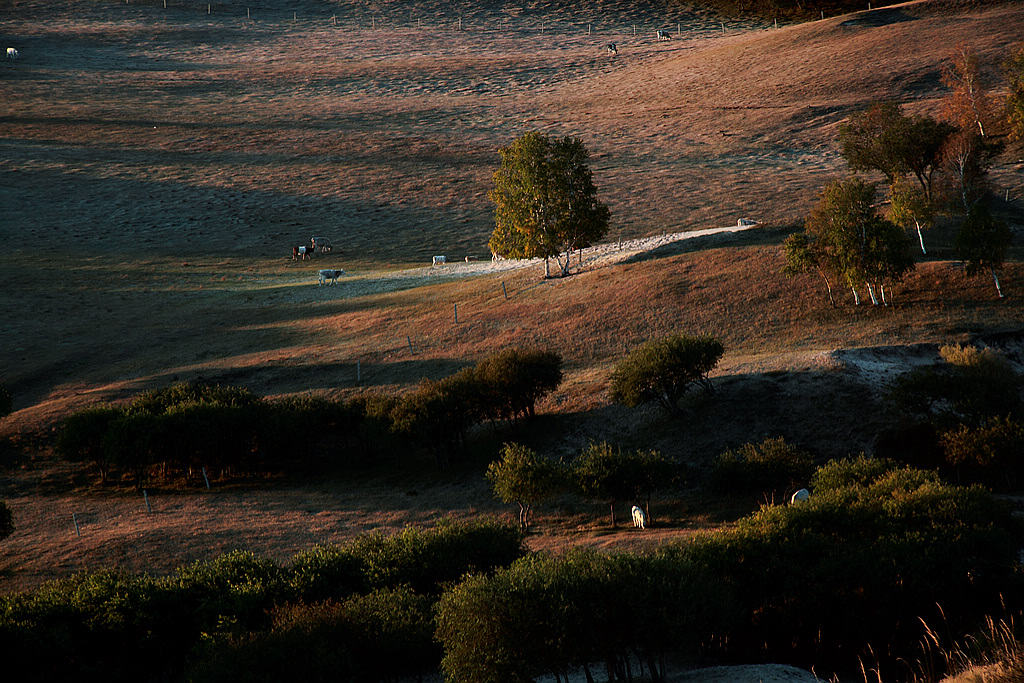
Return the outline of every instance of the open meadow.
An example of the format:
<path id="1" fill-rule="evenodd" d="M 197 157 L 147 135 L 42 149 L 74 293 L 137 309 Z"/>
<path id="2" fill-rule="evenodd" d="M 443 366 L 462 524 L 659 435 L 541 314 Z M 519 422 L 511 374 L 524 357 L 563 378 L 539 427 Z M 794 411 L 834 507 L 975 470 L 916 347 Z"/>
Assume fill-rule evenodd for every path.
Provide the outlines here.
<path id="1" fill-rule="evenodd" d="M 54 458 L 51 441 L 59 420 L 76 410 L 182 380 L 203 378 L 273 396 L 313 393 L 332 397 L 407 390 L 423 377 L 440 378 L 508 346 L 537 346 L 563 354 L 566 382 L 542 403 L 537 427 L 517 436 L 554 455 L 570 455 L 594 439 L 657 449 L 700 466 L 728 447 L 781 434 L 825 457 L 859 452 L 886 423 L 884 385 L 901 370 L 936 358 L 939 343 L 988 339 L 1022 363 L 1024 161 L 1008 153 L 998 158 L 991 177 L 1016 238 L 1001 278 L 1007 298 L 999 300 L 986 277 L 968 277 L 954 259 L 949 226 L 936 228 L 928 258 L 896 289 L 895 305 L 830 308 L 816 278 L 784 279 L 781 241 L 803 219 L 824 183 L 847 172 L 836 141 L 839 122 L 877 99 L 900 100 L 909 112 L 936 114 L 945 93 L 938 74 L 954 43 L 965 39 L 978 52 L 988 75 L 1024 33 L 1024 4 L 924 2 L 775 28 L 653 5 L 641 12 L 613 2 L 590 6 L 479 4 L 459 15 L 446 3 L 262 3 L 206 3 L 0 2 L 0 44 L 18 46 L 20 60 L 0 65 L 0 377 L 14 396 L 14 413 L 0 422 L 7 446 L 0 495 L 14 513 L 16 531 L 0 545 L 0 592 L 14 591 L 80 570 L 108 567 L 159 572 L 240 546 L 281 560 L 315 543 L 338 542 L 365 531 L 511 511 L 494 500 L 482 475 L 486 461 L 342 481 L 274 480 L 225 484 L 210 492 L 178 486 L 152 492 L 151 515 L 131 485 L 96 487 L 94 474 Z M 584 139 L 600 196 L 611 208 L 611 231 L 603 247 L 586 251 L 578 275 L 543 281 L 539 263 L 491 265 L 487 242 L 494 223 L 489 191 L 500 147 L 530 129 Z M 679 419 L 611 404 L 606 395 L 611 369 L 633 346 L 673 331 L 714 334 L 727 349 L 715 376 L 716 398 Z M 672 497 L 647 536 L 607 528 L 603 508 L 567 498 L 541 510 L 531 548 L 640 547 L 726 524 L 760 501 L 738 510 L 688 490 Z M 291 248 L 314 235 L 329 235 L 336 249 L 309 262 L 290 260 Z M 734 225 L 740 217 L 759 221 L 755 229 L 668 241 L 657 236 Z M 348 271 L 333 288 L 316 286 L 321 266 Z M 428 267 L 434 254 L 446 254 L 448 266 Z"/>

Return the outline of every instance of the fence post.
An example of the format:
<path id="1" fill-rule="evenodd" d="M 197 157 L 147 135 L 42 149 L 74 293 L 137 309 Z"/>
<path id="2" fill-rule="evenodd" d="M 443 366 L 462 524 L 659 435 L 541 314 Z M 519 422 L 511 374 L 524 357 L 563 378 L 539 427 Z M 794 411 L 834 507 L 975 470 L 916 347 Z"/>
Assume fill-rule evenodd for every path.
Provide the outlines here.
<path id="1" fill-rule="evenodd" d="M 361 383 L 361 361 L 357 359 L 357 384 Z"/>
<path id="2" fill-rule="evenodd" d="M 77 538 L 81 538 L 80 528 L 78 522 L 77 517 L 77 513 L 73 513 L 73 520 L 76 532 Z"/>
<path id="3" fill-rule="evenodd" d="M 146 490 L 144 488 L 143 491 L 144 499 L 146 507 L 148 513 L 152 512 L 150 503 L 148 498 L 148 494 Z"/>
<path id="4" fill-rule="evenodd" d="M 458 321 L 458 307 L 457 303 L 455 304 L 454 305 L 454 321 L 457 325 Z"/>
<path id="5" fill-rule="evenodd" d="M 505 283 L 503 280 L 502 283 L 502 288 L 504 297 L 507 301 L 508 297 Z"/>
<path id="6" fill-rule="evenodd" d="M 211 488 L 207 473 L 205 466 L 201 468 L 201 470 L 207 490 L 210 490 Z"/>
<path id="7" fill-rule="evenodd" d="M 411 337 L 407 335 L 407 340 L 409 351 L 411 355 L 414 354 L 413 346 L 411 341 Z"/>

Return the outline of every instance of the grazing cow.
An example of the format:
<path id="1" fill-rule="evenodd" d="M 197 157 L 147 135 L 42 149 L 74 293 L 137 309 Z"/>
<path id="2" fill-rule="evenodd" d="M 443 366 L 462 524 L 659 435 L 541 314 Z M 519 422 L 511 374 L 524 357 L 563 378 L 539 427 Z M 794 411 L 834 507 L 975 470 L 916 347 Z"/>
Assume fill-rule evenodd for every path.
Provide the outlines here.
<path id="1" fill-rule="evenodd" d="M 496 252 L 492 252 L 492 262 L 502 261 L 506 258 Z"/>
<path id="2" fill-rule="evenodd" d="M 321 253 L 327 253 L 333 251 L 333 246 L 330 239 L 320 236 L 311 237 L 310 245 L 311 244 L 314 250 L 319 249 Z"/>
<path id="3" fill-rule="evenodd" d="M 660 41 L 666 40 L 670 40 L 671 36 L 669 31 L 658 29 L 657 32 L 657 39 Z"/>
<path id="4" fill-rule="evenodd" d="M 605 46 L 606 53 L 613 55 L 617 55 L 617 47 L 616 43 L 610 43 Z"/>
<path id="5" fill-rule="evenodd" d="M 330 284 L 334 285 L 338 277 L 344 275 L 345 271 L 341 269 L 333 270 L 335 269 L 321 269 L 319 272 L 319 286 L 323 286 L 327 280 L 330 280 Z"/>
<path id="6" fill-rule="evenodd" d="M 469 262 L 478 260 L 476 256 L 471 256 L 467 255 L 465 258 L 465 262 L 469 263 Z"/>
<path id="7" fill-rule="evenodd" d="M 804 502 L 808 500 L 810 496 L 809 492 L 806 488 L 802 488 L 794 493 L 791 498 L 790 505 Z"/>
<path id="8" fill-rule="evenodd" d="M 746 227 L 755 225 L 758 223 L 755 220 L 746 218 L 740 218 L 737 222 L 737 227 Z"/>
<path id="9" fill-rule="evenodd" d="M 634 527 L 644 530 L 646 527 L 647 517 L 644 511 L 641 507 L 634 505 L 632 508 L 632 516 Z"/>
<path id="10" fill-rule="evenodd" d="M 432 266 L 444 265 L 446 262 L 446 256 L 442 255 L 434 255 L 432 261 Z"/>
<path id="11" fill-rule="evenodd" d="M 18 59 L 19 55 L 18 50 L 13 47 L 8 47 L 6 50 L 6 56 L 8 60 L 13 62 Z"/>

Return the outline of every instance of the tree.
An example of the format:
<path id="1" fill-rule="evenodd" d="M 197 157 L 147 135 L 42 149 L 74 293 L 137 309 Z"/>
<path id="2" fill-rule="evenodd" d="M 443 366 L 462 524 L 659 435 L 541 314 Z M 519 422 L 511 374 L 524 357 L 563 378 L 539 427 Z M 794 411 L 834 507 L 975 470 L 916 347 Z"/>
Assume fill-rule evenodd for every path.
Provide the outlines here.
<path id="1" fill-rule="evenodd" d="M 1009 86 L 1006 103 L 1006 112 L 1010 139 L 1019 142 L 1024 141 L 1024 45 L 1022 45 L 1003 63 L 1003 72 Z"/>
<path id="2" fill-rule="evenodd" d="M 474 376 L 480 382 L 486 408 L 491 417 L 514 419 L 519 416 L 530 417 L 534 415 L 536 402 L 543 396 L 557 388 L 562 381 L 561 358 L 558 353 L 512 348 L 494 353 L 480 361 L 475 368 Z"/>
<path id="3" fill-rule="evenodd" d="M 573 464 L 573 473 L 580 492 L 586 498 L 605 501 L 609 504 L 612 528 L 616 526 L 615 503 L 635 494 L 635 485 L 631 459 L 622 453 L 621 449 L 613 449 L 609 443 L 603 442 L 599 444 L 590 444 Z"/>
<path id="4" fill-rule="evenodd" d="M 516 503 L 519 507 L 519 523 L 521 531 L 526 532 L 529 526 L 532 507 L 555 493 L 562 484 L 564 475 L 559 465 L 545 458 L 539 457 L 533 450 L 519 444 L 508 443 L 503 446 L 501 459 L 490 463 L 486 475 L 496 497 L 506 503 Z"/>
<path id="5" fill-rule="evenodd" d="M 644 402 L 656 401 L 669 412 L 676 413 L 680 411 L 678 402 L 692 384 L 700 384 L 709 394 L 713 389 L 709 376 L 725 351 L 720 341 L 708 336 L 692 337 L 680 334 L 650 341 L 631 352 L 614 370 L 611 378 L 610 399 L 633 408 Z"/>
<path id="6" fill-rule="evenodd" d="M 992 99 L 981 77 L 977 54 L 966 42 L 960 42 L 956 46 L 942 72 L 942 83 L 952 90 L 945 102 L 944 111 L 945 117 L 960 129 L 961 133 L 975 133 L 984 139 L 991 134 L 991 125 L 995 118 Z"/>
<path id="7" fill-rule="evenodd" d="M 898 179 L 891 187 L 891 216 L 894 223 L 907 230 L 916 229 L 922 254 L 927 254 L 922 232 L 923 230 L 934 226 L 936 214 L 934 206 L 925 192 L 902 179 Z"/>
<path id="8" fill-rule="evenodd" d="M 933 178 L 941 166 L 941 152 L 944 142 L 956 130 L 950 124 L 938 121 L 927 116 L 905 116 L 896 102 L 882 102 L 873 104 L 863 112 L 853 115 L 839 128 L 839 139 L 843 155 L 852 171 L 880 170 L 891 185 L 910 172 L 916 178 L 927 201 L 933 200 Z"/>
<path id="9" fill-rule="evenodd" d="M 805 222 L 808 243 L 815 245 L 814 254 L 821 268 L 829 270 L 844 280 L 853 292 L 856 304 L 860 302 L 857 286 L 866 285 L 873 304 L 886 303 L 884 288 L 886 282 L 897 282 L 913 265 L 906 252 L 907 241 L 898 227 L 877 215 L 874 205 L 875 187 L 854 176 L 844 180 L 834 181 L 825 187 L 820 199 Z M 876 287 L 881 291 L 881 302 L 876 295 Z"/>
<path id="10" fill-rule="evenodd" d="M 791 234 L 784 242 L 784 252 L 786 263 L 782 273 L 788 277 L 792 277 L 813 270 L 817 272 L 824 281 L 831 306 L 836 306 L 827 268 L 828 261 L 826 253 L 821 242 L 805 231 Z"/>
<path id="11" fill-rule="evenodd" d="M 976 206 L 967 216 L 956 237 L 956 250 L 966 262 L 967 273 L 972 275 L 987 270 L 993 278 L 999 298 L 1003 297 L 997 271 L 1003 264 L 1012 239 L 1012 234 L 1006 223 L 993 217 L 984 204 Z"/>
<path id="12" fill-rule="evenodd" d="M 558 261 L 562 276 L 568 275 L 571 252 L 588 246 L 607 233 L 610 213 L 607 207 L 597 200 L 591 171 L 587 165 L 588 153 L 580 139 L 569 137 L 551 139 L 538 131 L 525 134 L 506 147 L 500 148 L 501 166 L 494 176 L 495 185 L 488 195 L 495 204 L 495 227 L 489 243 L 492 252 L 511 258 L 545 258 L 545 276 L 549 276 L 548 259 L 553 257 Z"/>

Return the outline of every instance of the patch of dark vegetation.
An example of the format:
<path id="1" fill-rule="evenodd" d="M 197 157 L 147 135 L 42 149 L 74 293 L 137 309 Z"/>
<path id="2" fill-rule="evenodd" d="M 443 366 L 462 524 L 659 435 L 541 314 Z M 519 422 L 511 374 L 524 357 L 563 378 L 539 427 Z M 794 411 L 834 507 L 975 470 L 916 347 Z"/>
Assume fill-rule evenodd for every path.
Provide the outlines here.
<path id="1" fill-rule="evenodd" d="M 139 488 L 147 482 L 183 479 L 197 484 L 214 476 L 227 479 L 261 473 L 351 472 L 429 454 L 444 468 L 455 454 L 463 453 L 470 430 L 486 421 L 517 421 L 534 416 L 536 402 L 562 382 L 561 357 L 551 352 L 510 349 L 494 354 L 439 381 L 424 379 L 414 392 L 401 396 L 370 394 L 343 402 L 308 395 L 268 401 L 244 388 L 203 383 L 180 383 L 145 393 L 124 407 L 100 406 L 71 415 L 63 423 L 55 446 L 64 459 L 95 466 L 102 482 L 130 477 Z"/>

